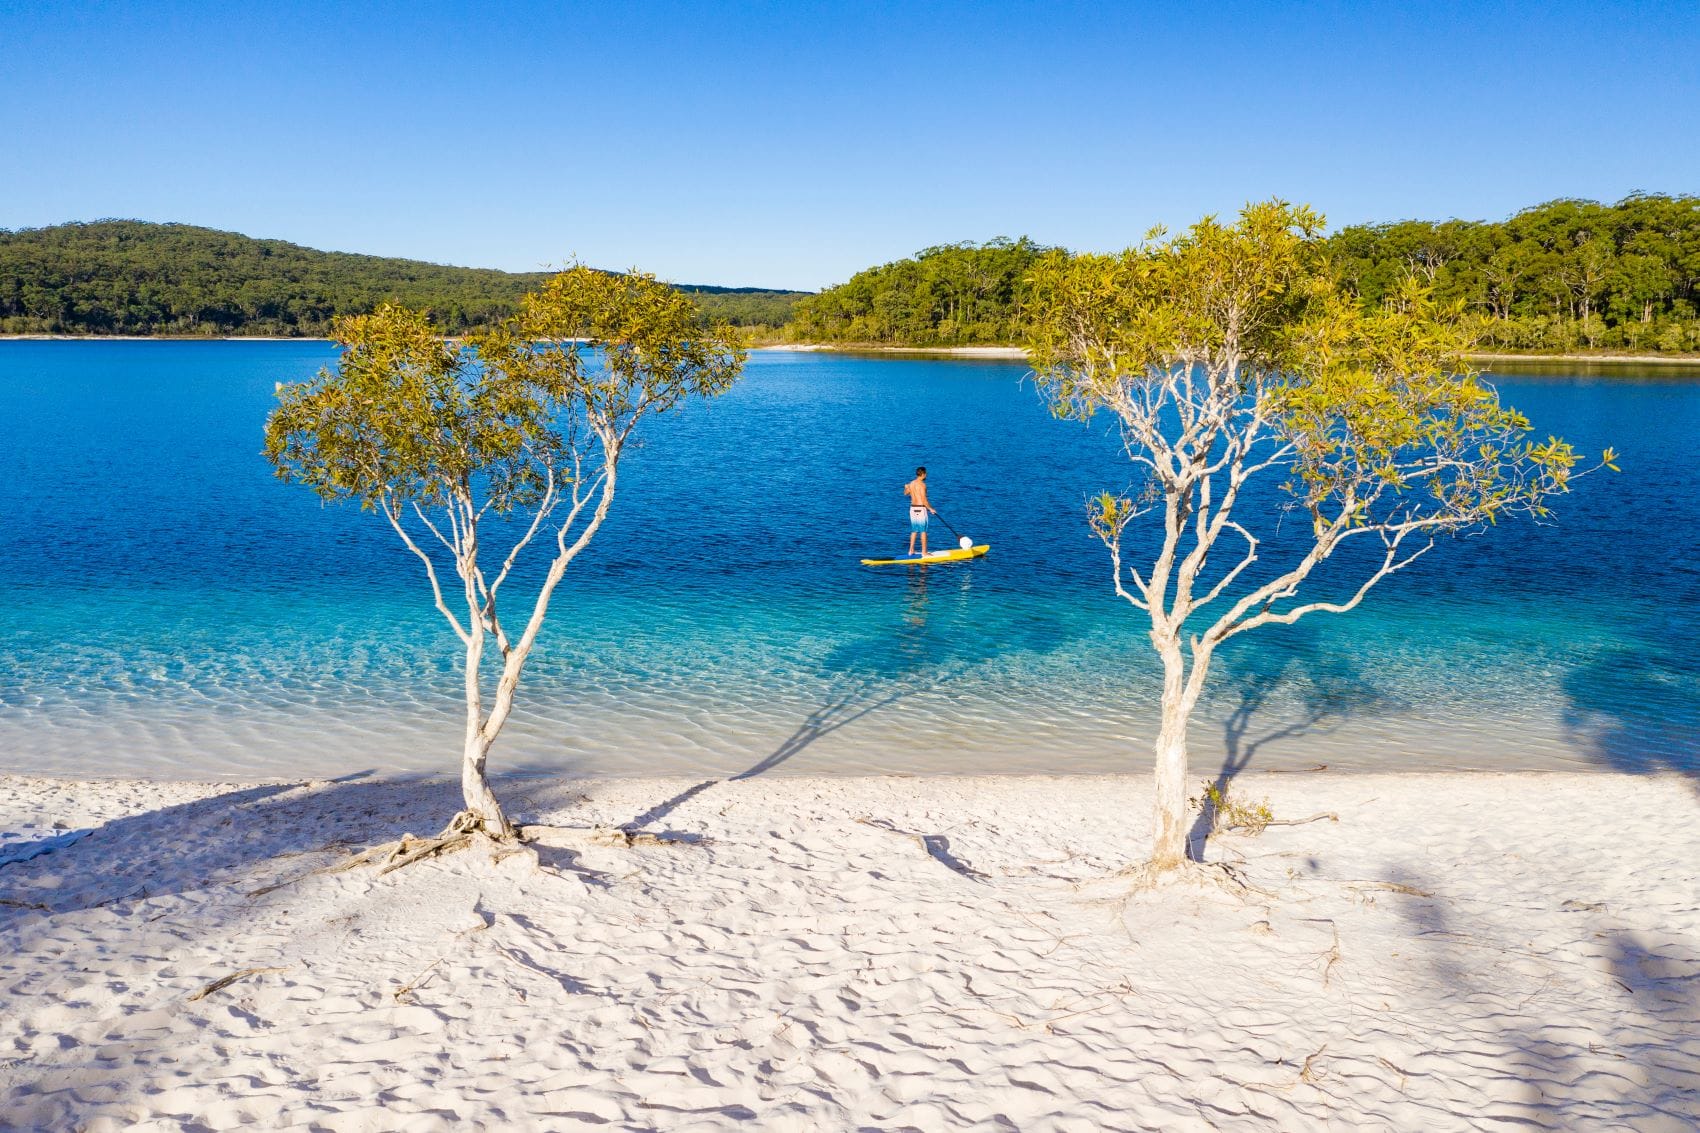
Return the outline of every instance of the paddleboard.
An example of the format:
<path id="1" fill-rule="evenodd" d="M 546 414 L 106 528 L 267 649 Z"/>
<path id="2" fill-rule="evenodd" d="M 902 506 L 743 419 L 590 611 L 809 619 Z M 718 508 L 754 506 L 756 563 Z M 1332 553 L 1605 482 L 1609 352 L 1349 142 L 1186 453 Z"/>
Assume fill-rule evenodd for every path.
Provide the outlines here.
<path id="1" fill-rule="evenodd" d="M 984 555 L 989 551 L 989 545 L 977 545 L 968 549 L 954 548 L 932 552 L 924 556 L 919 555 L 887 559 L 861 559 L 862 564 L 870 566 L 885 565 L 929 565 L 964 561 Z"/>

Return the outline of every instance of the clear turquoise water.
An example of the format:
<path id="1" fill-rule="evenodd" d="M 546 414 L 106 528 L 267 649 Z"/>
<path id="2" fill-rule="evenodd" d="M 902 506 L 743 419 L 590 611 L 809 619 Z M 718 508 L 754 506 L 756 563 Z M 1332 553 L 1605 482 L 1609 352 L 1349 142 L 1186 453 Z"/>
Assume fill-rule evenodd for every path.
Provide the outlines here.
<path id="1" fill-rule="evenodd" d="M 492 757 L 500 768 L 580 774 L 1142 770 L 1154 721 L 1154 669 L 1138 615 L 1110 593 L 1106 555 L 1083 525 L 1083 497 L 1131 478 L 1106 432 L 1051 421 L 1019 364 L 758 352 L 742 384 L 720 401 L 651 422 L 645 446 L 629 455 L 612 521 L 568 577 L 521 695 L 524 707 Z M 324 343 L 0 342 L 0 507 L 8 519 L 0 572 L 12 608 L 0 626 L 0 767 L 18 771 L 230 777 L 446 769 L 458 735 L 454 640 L 432 610 L 415 562 L 381 522 L 274 481 L 258 450 L 274 383 L 303 377 L 334 356 Z M 1689 517 L 1700 481 L 1700 384 L 1672 371 L 1628 375 L 1500 374 L 1497 384 L 1546 431 L 1625 452 L 1623 475 L 1590 479 L 1563 503 L 1557 526 L 1518 525 L 1442 547 L 1351 615 L 1250 635 L 1227 653 L 1193 739 L 1201 772 L 1225 761 L 1261 766 L 1700 769 L 1700 530 Z M 860 568 L 860 556 L 902 550 L 907 534 L 900 485 L 924 462 L 943 516 L 994 551 L 973 564 L 923 570 Z"/>

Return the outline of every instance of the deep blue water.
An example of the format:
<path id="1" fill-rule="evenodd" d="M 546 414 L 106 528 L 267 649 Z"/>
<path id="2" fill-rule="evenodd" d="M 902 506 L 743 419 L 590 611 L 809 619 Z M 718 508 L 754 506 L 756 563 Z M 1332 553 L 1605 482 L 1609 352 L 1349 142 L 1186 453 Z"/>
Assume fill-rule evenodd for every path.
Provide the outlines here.
<path id="1" fill-rule="evenodd" d="M 1084 525 L 1083 498 L 1133 478 L 1107 431 L 1052 421 L 1020 364 L 758 352 L 730 395 L 651 421 L 625 465 L 612 520 L 563 583 L 497 766 L 579 771 L 1141 770 L 1153 725 L 1154 669 L 1140 615 L 1112 595 L 1106 555 Z M 325 343 L 0 342 L 0 506 L 10 521 L 0 547 L 0 580 L 14 607 L 0 626 L 0 765 L 13 770 L 237 776 L 447 767 L 456 751 L 456 643 L 433 611 L 416 562 L 381 521 L 276 481 L 258 452 L 275 382 L 300 379 L 335 357 Z M 1615 444 L 1625 471 L 1582 480 L 1548 527 L 1523 522 L 1446 545 L 1378 590 L 1359 612 L 1251 634 L 1225 652 L 1193 744 L 1202 769 L 1230 757 L 1259 765 L 1700 768 L 1700 529 L 1689 517 L 1699 484 L 1700 384 L 1681 369 L 1609 375 L 1499 373 L 1503 397 L 1590 453 Z M 922 462 L 943 517 L 994 550 L 972 565 L 862 569 L 860 556 L 901 551 L 908 537 L 901 486 Z"/>

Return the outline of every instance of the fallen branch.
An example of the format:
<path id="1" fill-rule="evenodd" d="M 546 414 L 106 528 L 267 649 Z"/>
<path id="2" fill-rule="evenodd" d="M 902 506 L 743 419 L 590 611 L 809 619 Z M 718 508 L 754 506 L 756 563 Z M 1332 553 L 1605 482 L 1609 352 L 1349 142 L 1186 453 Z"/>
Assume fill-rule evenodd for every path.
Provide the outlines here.
<path id="1" fill-rule="evenodd" d="M 629 831 L 623 828 L 599 826 L 590 828 L 562 827 L 543 825 L 528 825 L 519 828 L 519 836 L 523 842 L 556 848 L 579 850 L 594 848 L 628 848 L 635 845 L 656 845 L 679 840 L 665 839 L 652 833 Z"/>
<path id="2" fill-rule="evenodd" d="M 1301 819 L 1271 819 L 1260 824 L 1262 827 L 1281 826 L 1299 826 L 1323 820 L 1339 823 L 1338 814 L 1331 812 L 1323 812 Z M 1237 823 L 1229 828 L 1239 828 Z"/>
<path id="3" fill-rule="evenodd" d="M 288 967 L 250 967 L 232 973 L 213 981 L 187 997 L 189 1002 L 198 1001 L 233 984 L 238 981 L 251 976 L 286 971 Z"/>
<path id="4" fill-rule="evenodd" d="M 1380 881 L 1349 885 L 1350 888 L 1361 890 L 1371 889 L 1388 891 L 1425 898 L 1431 898 L 1435 895 L 1431 892 L 1398 882 Z"/>

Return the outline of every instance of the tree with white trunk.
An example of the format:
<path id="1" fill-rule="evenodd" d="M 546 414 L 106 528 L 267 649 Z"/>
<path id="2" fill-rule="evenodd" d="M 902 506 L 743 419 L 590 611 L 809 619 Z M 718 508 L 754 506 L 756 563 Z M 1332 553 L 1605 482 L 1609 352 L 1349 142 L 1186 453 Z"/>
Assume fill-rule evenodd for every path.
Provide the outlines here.
<path id="1" fill-rule="evenodd" d="M 706 327 L 697 306 L 676 290 L 639 273 L 618 275 L 577 267 L 554 276 L 523 300 L 516 316 L 491 333 L 466 342 L 447 341 L 420 312 L 393 305 L 337 322 L 341 360 L 309 381 L 282 386 L 266 427 L 266 453 L 281 478 L 306 485 L 327 501 L 351 501 L 380 514 L 422 565 L 438 610 L 462 647 L 465 721 L 460 778 L 465 807 L 449 830 L 509 840 L 515 831 L 486 779 L 488 754 L 511 713 L 523 671 L 566 570 L 602 527 L 615 498 L 619 463 L 641 419 L 695 397 L 712 397 L 731 387 L 746 357 L 727 329 Z M 536 591 L 518 602 L 519 617 L 509 619 L 506 590 L 525 551 L 537 543 L 550 554 Z M 508 545 L 487 550 L 483 538 L 500 533 Z"/>
<path id="2" fill-rule="evenodd" d="M 1330 271 L 1320 237 L 1323 219 L 1309 208 L 1276 201 L 1247 206 L 1233 225 L 1206 218 L 1179 236 L 1153 232 L 1144 244 L 1117 255 L 1047 254 L 1029 278 L 1028 311 L 1033 365 L 1057 415 L 1086 421 L 1110 413 L 1144 486 L 1130 495 L 1104 493 L 1091 503 L 1089 522 L 1109 549 L 1115 592 L 1143 613 L 1162 667 L 1161 722 L 1155 746 L 1155 834 L 1147 876 L 1154 881 L 1188 861 L 1187 729 L 1220 646 L 1243 632 L 1358 607 L 1372 588 L 1429 551 L 1441 537 L 1479 531 L 1512 516 L 1545 517 L 1550 497 L 1568 490 L 1578 457 L 1561 439 L 1533 440 L 1529 424 L 1465 363 L 1472 329 L 1458 308 L 1439 308 L 1419 279 L 1407 280 L 1396 301 L 1367 311 Z"/>

